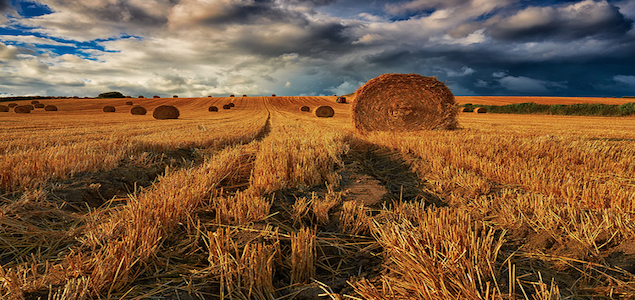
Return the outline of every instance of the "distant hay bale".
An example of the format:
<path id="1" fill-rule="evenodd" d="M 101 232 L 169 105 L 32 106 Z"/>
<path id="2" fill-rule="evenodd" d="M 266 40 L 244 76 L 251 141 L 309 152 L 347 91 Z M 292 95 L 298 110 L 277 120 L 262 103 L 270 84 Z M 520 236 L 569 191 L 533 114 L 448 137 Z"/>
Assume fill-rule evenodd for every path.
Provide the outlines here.
<path id="1" fill-rule="evenodd" d="M 178 95 L 173 95 L 173 98 L 178 98 Z"/>
<path id="2" fill-rule="evenodd" d="M 270 96 L 275 97 L 276 97 L 276 94 L 273 94 Z"/>
<path id="3" fill-rule="evenodd" d="M 247 97 L 247 95 L 243 94 L 242 97 Z"/>
<path id="4" fill-rule="evenodd" d="M 233 94 L 228 97 L 235 97 Z"/>
<path id="5" fill-rule="evenodd" d="M 45 105 L 41 103 L 36 103 L 38 104 L 34 104 L 34 108 L 44 108 L 45 106 Z"/>
<path id="6" fill-rule="evenodd" d="M 103 108 L 103 112 L 115 112 L 116 110 L 114 106 L 104 106 Z"/>
<path id="7" fill-rule="evenodd" d="M 434 77 L 427 77 L 416 74 L 385 74 L 370 80 L 363 86 L 356 91 L 356 95 L 352 110 L 353 125 L 359 132 L 366 132 L 379 130 L 400 131 L 433 130 L 438 129 L 454 129 L 458 127 L 457 117 L 458 111 L 453 94 L 445 85 Z"/>
<path id="8" fill-rule="evenodd" d="M 231 106 L 229 104 L 225 104 L 224 106 L 223 104 L 223 109 L 231 109 Z"/>
<path id="9" fill-rule="evenodd" d="M 153 98 L 160 98 L 160 96 L 156 95 L 154 95 Z"/>
<path id="10" fill-rule="evenodd" d="M 315 116 L 320 117 L 333 117 L 334 115 L 334 111 L 332 107 L 328 106 L 321 106 L 314 110 L 314 112 Z"/>
<path id="11" fill-rule="evenodd" d="M 16 103 L 9 103 L 8 106 L 9 108 L 13 108 L 19 105 Z"/>
<path id="12" fill-rule="evenodd" d="M 227 104 L 231 107 L 235 107 L 235 105 L 236 104 L 232 103 Z"/>
<path id="13" fill-rule="evenodd" d="M 126 96 L 124 97 L 126 98 L 132 98 L 132 96 L 128 96 L 130 95 Z"/>
<path id="14" fill-rule="evenodd" d="M 46 110 L 44 111 L 56 111 L 59 109 L 54 105 L 46 105 L 44 109 Z"/>
<path id="15" fill-rule="evenodd" d="M 30 110 L 34 110 L 36 108 L 32 105 L 28 104 L 27 105 L 23 105 L 29 108 Z"/>
<path id="16" fill-rule="evenodd" d="M 30 104 L 36 104 L 41 103 L 39 101 L 35 100 L 34 100 L 30 102 L 32 103 Z"/>
<path id="17" fill-rule="evenodd" d="M 218 107 L 214 106 L 210 106 L 208 109 L 209 112 L 218 112 Z"/>
<path id="18" fill-rule="evenodd" d="M 180 112 L 179 111 L 175 106 L 169 105 L 161 105 L 153 110 L 153 117 L 156 119 L 176 119 L 180 116 Z"/>
<path id="19" fill-rule="evenodd" d="M 139 95 L 138 98 L 146 98 L 142 95 Z"/>
<path id="20" fill-rule="evenodd" d="M 132 107 L 130 111 L 132 115 L 144 115 L 148 112 L 147 111 L 144 107 L 140 106 L 137 105 L 137 106 Z"/>
<path id="21" fill-rule="evenodd" d="M 14 112 L 17 113 L 30 113 L 31 111 L 31 110 L 28 106 L 24 105 L 20 106 L 18 106 L 14 107 Z"/>
<path id="22" fill-rule="evenodd" d="M 133 102 L 132 101 L 128 101 L 124 104 L 127 105 L 132 106 L 133 104 Z"/>
<path id="23" fill-rule="evenodd" d="M 473 112 L 473 109 L 468 107 L 464 107 L 459 110 L 461 112 L 468 113 Z"/>
<path id="24" fill-rule="evenodd" d="M 10 108 L 9 107 L 4 105 L 0 105 L 0 112 L 9 112 Z"/>
<path id="25" fill-rule="evenodd" d="M 347 103 L 346 97 L 342 96 L 338 97 L 337 96 L 336 103 Z"/>
<path id="26" fill-rule="evenodd" d="M 306 106 L 302 106 L 301 109 L 301 111 L 308 112 L 310 112 L 310 107 Z"/>
<path id="27" fill-rule="evenodd" d="M 488 110 L 484 107 L 480 107 L 476 109 L 475 112 L 478 113 L 486 113 L 487 111 Z"/>

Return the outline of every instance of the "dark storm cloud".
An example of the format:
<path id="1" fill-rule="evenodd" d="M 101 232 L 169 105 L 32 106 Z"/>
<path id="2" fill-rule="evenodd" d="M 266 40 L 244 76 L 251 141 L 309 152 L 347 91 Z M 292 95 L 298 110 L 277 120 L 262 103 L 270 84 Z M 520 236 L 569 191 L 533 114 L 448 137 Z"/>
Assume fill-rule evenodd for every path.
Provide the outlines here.
<path id="1" fill-rule="evenodd" d="M 12 6 L 10 5 L 9 0 L 0 0 L 0 12 L 6 10 Z"/>
<path id="2" fill-rule="evenodd" d="M 512 41 L 553 39 L 562 40 L 573 40 L 591 36 L 609 38 L 623 35 L 633 27 L 633 20 L 626 18 L 617 7 L 605 1 L 597 2 L 588 0 L 566 6 L 554 7 L 530 7 L 522 10 L 508 17 L 498 19 L 494 17 L 487 22 L 493 24 L 485 31 L 491 36 L 499 40 Z"/>
<path id="3" fill-rule="evenodd" d="M 226 6 L 219 10 L 210 14 L 205 18 L 200 20 L 202 24 L 218 26 L 218 25 L 229 26 L 236 24 L 249 24 L 275 22 L 288 22 L 299 19 L 297 14 L 292 14 L 277 7 L 275 1 L 271 0 L 256 0 L 251 2 L 240 2 L 230 6 Z"/>

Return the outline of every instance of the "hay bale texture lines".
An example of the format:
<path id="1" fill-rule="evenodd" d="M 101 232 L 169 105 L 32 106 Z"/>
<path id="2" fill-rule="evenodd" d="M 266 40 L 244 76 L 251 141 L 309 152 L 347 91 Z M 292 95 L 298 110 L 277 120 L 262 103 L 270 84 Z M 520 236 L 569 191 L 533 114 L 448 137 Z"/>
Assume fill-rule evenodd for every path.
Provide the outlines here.
<path id="1" fill-rule="evenodd" d="M 56 111 L 59 109 L 54 105 L 46 105 L 44 109 L 46 110 L 44 111 Z"/>
<path id="2" fill-rule="evenodd" d="M 208 109 L 209 112 L 218 112 L 218 107 L 214 106 L 210 106 Z"/>
<path id="3" fill-rule="evenodd" d="M 9 112 L 10 108 L 10 107 L 4 105 L 0 105 L 0 112 Z"/>
<path id="4" fill-rule="evenodd" d="M 161 105 L 153 110 L 153 117 L 156 119 L 176 119 L 180 116 L 180 112 L 179 111 L 175 106 L 169 105 Z"/>
<path id="5" fill-rule="evenodd" d="M 132 115 L 145 115 L 147 113 L 147 109 L 141 106 L 137 106 L 139 105 L 132 107 L 130 111 Z"/>
<path id="6" fill-rule="evenodd" d="M 104 106 L 103 108 L 103 112 L 115 112 L 116 110 L 114 106 Z"/>
<path id="7" fill-rule="evenodd" d="M 30 113 L 31 111 L 31 110 L 28 106 L 24 105 L 20 106 L 18 106 L 14 107 L 14 112 L 17 113 Z"/>
<path id="8" fill-rule="evenodd" d="M 321 106 L 317 108 L 316 108 L 314 112 L 315 116 L 318 117 L 333 117 L 334 115 L 334 111 L 332 107 L 328 106 Z"/>
<path id="9" fill-rule="evenodd" d="M 304 112 L 310 112 L 310 107 L 306 106 L 302 106 L 300 110 Z"/>
<path id="10" fill-rule="evenodd" d="M 416 74 L 385 74 L 370 80 L 363 86 L 357 90 L 352 112 L 353 122 L 355 128 L 362 133 L 372 131 L 415 131 L 419 130 L 454 129 L 458 127 L 457 115 L 458 111 L 453 94 L 445 85 L 434 77 L 427 77 Z"/>

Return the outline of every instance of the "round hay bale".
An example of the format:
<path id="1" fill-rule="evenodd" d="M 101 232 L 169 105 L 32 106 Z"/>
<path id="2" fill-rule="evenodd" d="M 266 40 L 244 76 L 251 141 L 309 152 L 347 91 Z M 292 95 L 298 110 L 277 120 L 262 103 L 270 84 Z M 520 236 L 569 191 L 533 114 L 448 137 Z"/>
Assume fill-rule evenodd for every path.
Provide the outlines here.
<path id="1" fill-rule="evenodd" d="M 41 103 L 38 103 L 34 105 L 34 108 L 44 108 L 45 106 L 45 105 Z"/>
<path id="2" fill-rule="evenodd" d="M 478 113 L 486 113 L 487 111 L 488 110 L 484 107 L 480 107 L 476 109 L 475 112 Z"/>
<path id="3" fill-rule="evenodd" d="M 127 105 L 132 106 L 133 104 L 133 102 L 132 101 L 128 101 L 124 104 Z"/>
<path id="4" fill-rule="evenodd" d="M 333 117 L 334 115 L 334 111 L 332 107 L 328 106 L 321 106 L 314 110 L 314 112 L 315 116 L 320 117 Z"/>
<path id="5" fill-rule="evenodd" d="M 142 95 L 139 95 L 138 98 L 146 98 Z"/>
<path id="6" fill-rule="evenodd" d="M 208 109 L 209 112 L 218 112 L 218 107 L 214 106 L 210 106 Z"/>
<path id="7" fill-rule="evenodd" d="M 385 74 L 370 80 L 363 86 L 357 90 L 352 112 L 353 125 L 359 132 L 366 132 L 378 130 L 401 131 L 408 131 L 442 129 L 456 129 L 458 125 L 457 118 L 458 111 L 453 94 L 445 85 L 434 77 L 427 77 L 416 74 Z"/>
<path id="8" fill-rule="evenodd" d="M 46 110 L 44 111 L 56 111 L 59 109 L 54 105 L 46 105 L 44 109 Z"/>
<path id="9" fill-rule="evenodd" d="M 103 108 L 103 112 L 115 112 L 116 110 L 114 106 L 104 106 Z"/>
<path id="10" fill-rule="evenodd" d="M 31 110 L 28 106 L 24 105 L 22 106 L 18 106 L 14 107 L 14 112 L 17 113 L 30 113 L 31 111 Z"/>
<path id="11" fill-rule="evenodd" d="M 247 97 L 247 95 L 243 94 L 242 97 Z"/>
<path id="12" fill-rule="evenodd" d="M 178 98 L 178 95 L 173 95 L 173 98 Z"/>
<path id="13" fill-rule="evenodd" d="M 33 105 L 29 104 L 25 105 L 23 105 L 29 108 L 30 110 L 34 110 L 35 108 Z"/>
<path id="14" fill-rule="evenodd" d="M 232 103 L 227 104 L 231 107 L 235 107 L 235 105 L 236 104 Z"/>
<path id="15" fill-rule="evenodd" d="M 15 107 L 19 105 L 16 103 L 9 103 L 7 106 L 10 108 L 14 108 Z"/>
<path id="16" fill-rule="evenodd" d="M 153 98 L 161 98 L 157 95 L 154 95 Z"/>
<path id="17" fill-rule="evenodd" d="M 275 97 L 276 97 L 276 94 L 273 94 L 270 96 Z"/>
<path id="18" fill-rule="evenodd" d="M 302 106 L 301 109 L 301 111 L 306 112 L 310 112 L 310 107 L 306 106 Z"/>
<path id="19" fill-rule="evenodd" d="M 35 100 L 34 100 L 30 102 L 32 103 L 30 104 L 36 104 L 41 103 L 39 101 Z"/>
<path id="20" fill-rule="evenodd" d="M 132 115 L 144 115 L 148 112 L 147 111 L 144 107 L 140 106 L 137 105 L 137 106 L 132 107 L 130 111 Z"/>
<path id="21" fill-rule="evenodd" d="M 235 97 L 233 94 L 228 97 Z"/>
<path id="22" fill-rule="evenodd" d="M 464 107 L 459 110 L 461 112 L 468 113 L 473 112 L 473 109 L 468 107 Z"/>
<path id="23" fill-rule="evenodd" d="M 9 112 L 10 108 L 9 107 L 4 105 L 0 105 L 0 112 Z"/>
<path id="24" fill-rule="evenodd" d="M 231 109 L 231 106 L 229 104 L 225 104 L 224 106 L 223 104 L 223 109 Z"/>
<path id="25" fill-rule="evenodd" d="M 153 117 L 156 119 L 176 119 L 180 116 L 180 112 L 179 111 L 175 106 L 169 105 L 161 105 L 153 110 Z"/>

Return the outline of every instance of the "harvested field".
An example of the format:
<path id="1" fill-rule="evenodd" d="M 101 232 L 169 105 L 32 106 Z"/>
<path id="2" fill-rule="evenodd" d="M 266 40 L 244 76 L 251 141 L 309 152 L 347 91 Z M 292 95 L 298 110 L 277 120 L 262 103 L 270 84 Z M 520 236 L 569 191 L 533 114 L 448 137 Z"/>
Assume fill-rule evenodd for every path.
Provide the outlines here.
<path id="1" fill-rule="evenodd" d="M 620 118 L 489 114 L 459 114 L 460 130 L 410 133 L 378 132 L 361 135 L 352 127 L 350 105 L 337 103 L 330 97 L 239 97 L 138 99 L 138 104 L 151 109 L 169 104 L 179 108 L 180 119 L 160 122 L 123 113 L 99 114 L 104 106 L 122 107 L 122 100 L 49 100 L 61 110 L 51 115 L 38 109 L 29 115 L 3 114 L 0 153 L 0 299 L 367 299 L 629 299 L 635 295 L 635 214 L 635 173 L 635 117 Z M 300 108 L 328 106 L 335 112 L 331 118 L 317 118 Z M 231 102 L 238 108 L 211 115 L 208 110 Z"/>

